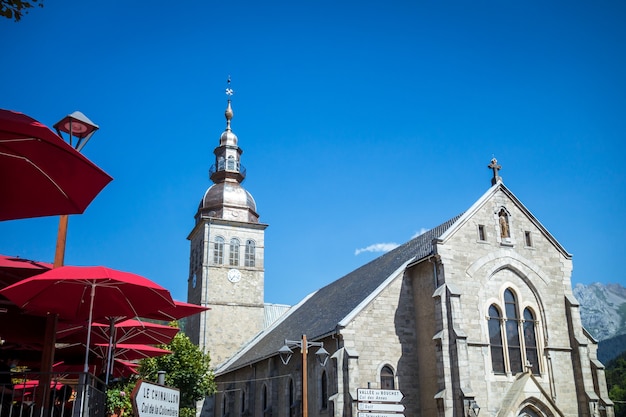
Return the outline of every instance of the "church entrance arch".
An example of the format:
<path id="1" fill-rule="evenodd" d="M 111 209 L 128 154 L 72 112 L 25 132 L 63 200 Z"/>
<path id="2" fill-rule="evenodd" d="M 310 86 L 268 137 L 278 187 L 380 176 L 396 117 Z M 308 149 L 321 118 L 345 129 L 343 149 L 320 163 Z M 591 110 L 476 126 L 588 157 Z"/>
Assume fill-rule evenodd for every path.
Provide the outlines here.
<path id="1" fill-rule="evenodd" d="M 522 408 L 517 417 L 554 417 L 554 414 L 546 410 L 544 411 L 540 410 L 537 406 L 529 404 L 525 404 Z"/>

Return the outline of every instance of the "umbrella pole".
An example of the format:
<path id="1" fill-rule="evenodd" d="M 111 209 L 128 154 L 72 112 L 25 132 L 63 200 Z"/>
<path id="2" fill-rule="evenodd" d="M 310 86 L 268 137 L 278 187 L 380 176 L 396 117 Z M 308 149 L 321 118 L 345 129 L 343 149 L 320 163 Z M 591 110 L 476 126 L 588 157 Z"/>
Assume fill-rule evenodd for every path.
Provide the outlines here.
<path id="1" fill-rule="evenodd" d="M 83 385 L 81 397 L 80 402 L 80 415 L 85 416 L 89 414 L 85 412 L 84 408 L 86 404 L 85 399 L 88 393 L 87 387 L 88 381 L 87 375 L 89 371 L 89 365 L 88 363 L 90 347 L 91 335 L 91 330 L 93 315 L 93 307 L 95 295 L 95 283 L 92 283 L 91 287 L 90 304 L 88 320 L 87 335 L 85 359 L 82 378 L 83 380 Z"/>
<path id="2" fill-rule="evenodd" d="M 88 320 L 87 334 L 86 349 L 84 367 L 84 371 L 86 374 L 89 370 L 89 366 L 88 363 L 90 347 L 91 337 L 91 331 L 93 316 L 93 307 L 95 295 L 95 284 L 92 284 L 91 288 L 90 305 Z"/>
<path id="3" fill-rule="evenodd" d="M 107 355 L 106 366 L 105 384 L 108 386 L 109 382 L 109 376 L 111 372 L 112 367 L 114 343 L 115 337 L 115 332 L 114 319 L 110 317 L 109 338 L 109 343 Z"/>

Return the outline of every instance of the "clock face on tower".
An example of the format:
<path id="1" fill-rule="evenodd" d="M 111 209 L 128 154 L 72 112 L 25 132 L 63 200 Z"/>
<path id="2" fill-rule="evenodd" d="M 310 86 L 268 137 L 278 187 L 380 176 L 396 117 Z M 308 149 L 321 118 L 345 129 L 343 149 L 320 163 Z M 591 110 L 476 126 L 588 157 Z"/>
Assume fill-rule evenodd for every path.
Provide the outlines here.
<path id="1" fill-rule="evenodd" d="M 240 281 L 241 277 L 241 272 L 237 269 L 230 269 L 228 272 L 228 280 L 233 283 Z"/>

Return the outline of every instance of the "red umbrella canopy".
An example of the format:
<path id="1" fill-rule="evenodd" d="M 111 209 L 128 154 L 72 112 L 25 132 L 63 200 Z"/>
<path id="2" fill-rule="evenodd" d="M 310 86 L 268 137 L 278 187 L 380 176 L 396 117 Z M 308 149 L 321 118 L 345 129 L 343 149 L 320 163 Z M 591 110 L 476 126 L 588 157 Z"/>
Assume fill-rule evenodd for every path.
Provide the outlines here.
<path id="1" fill-rule="evenodd" d="M 174 304 L 169 291 L 150 280 L 138 275 L 101 266 L 84 267 L 76 266 L 62 266 L 24 280 L 0 290 L 0 295 L 4 296 L 21 308 L 29 311 L 41 313 L 56 313 L 62 318 L 80 320 L 91 318 L 95 320 L 107 317 L 136 317 L 170 307 Z"/>
<path id="2" fill-rule="evenodd" d="M 22 258 L 3 255 L 0 255 L 0 289 L 23 279 L 46 271 L 52 268 L 52 264 L 42 262 L 38 262 Z"/>
<path id="3" fill-rule="evenodd" d="M 180 319 L 194 315 L 211 309 L 209 307 L 205 307 L 198 305 L 174 300 L 174 305 L 159 309 L 157 311 L 140 316 L 147 319 L 166 321 L 180 320 Z"/>
<path id="4" fill-rule="evenodd" d="M 126 378 L 132 375 L 138 374 L 137 368 L 139 367 L 139 364 L 120 360 L 115 360 L 111 375 L 117 378 L 122 377 Z M 54 373 L 62 374 L 74 377 L 78 377 L 79 374 L 83 372 L 83 364 L 69 363 L 62 361 L 61 362 L 55 363 L 52 368 Z M 99 366 L 94 363 L 94 367 L 90 367 L 90 371 L 95 375 L 100 375 L 105 371 Z"/>
<path id="5" fill-rule="evenodd" d="M 170 350 L 164 349 L 149 345 L 139 344 L 118 344 L 113 353 L 113 361 L 119 360 L 126 361 L 134 361 L 146 358 L 161 356 L 172 353 Z M 106 362 L 108 354 L 108 343 L 92 345 L 89 350 L 88 369 L 100 373 L 106 370 Z M 85 353 L 83 344 L 74 344 L 76 345 L 59 346 L 55 353 L 55 357 L 67 364 L 78 364 L 82 359 Z"/>
<path id="6" fill-rule="evenodd" d="M 174 327 L 131 319 L 114 324 L 115 337 L 113 343 L 130 344 L 168 344 L 180 330 L 176 327 Z M 59 323 L 57 327 L 57 342 L 62 343 L 83 343 L 86 339 L 86 327 L 82 324 Z M 110 324 L 100 323 L 93 323 L 92 327 L 91 344 L 102 344 L 109 343 L 110 339 Z"/>
<path id="7" fill-rule="evenodd" d="M 138 344 L 116 344 L 113 356 L 116 360 L 130 361 L 161 356 L 173 353 L 171 351 L 148 345 Z M 107 344 L 97 344 L 96 346 L 104 352 L 108 346 Z"/>
<path id="8" fill-rule="evenodd" d="M 95 197 L 112 179 L 111 177 L 64 141 L 61 137 L 44 125 L 32 118 L 21 113 L 8 110 L 0 109 L 0 220 L 8 220 L 64 214 L 75 214 L 82 213 Z"/>
<path id="9" fill-rule="evenodd" d="M 153 323 L 145 322 L 132 319 L 115 324 L 115 343 L 120 344 L 167 344 L 171 342 L 175 335 L 179 332 L 179 328 Z M 106 329 L 105 333 L 108 335 L 110 327 L 99 324 L 101 331 Z"/>

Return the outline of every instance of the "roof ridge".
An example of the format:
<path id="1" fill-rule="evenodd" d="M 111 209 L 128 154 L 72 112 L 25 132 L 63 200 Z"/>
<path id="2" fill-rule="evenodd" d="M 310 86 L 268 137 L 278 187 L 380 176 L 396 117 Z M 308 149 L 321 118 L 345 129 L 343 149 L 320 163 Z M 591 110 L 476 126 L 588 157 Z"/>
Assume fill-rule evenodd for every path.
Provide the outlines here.
<path id="1" fill-rule="evenodd" d="M 457 221 L 460 214 L 414 238 L 326 285 L 304 299 L 295 306 L 262 336 L 250 342 L 251 346 L 220 369 L 221 374 L 239 368 L 261 359 L 275 355 L 283 344 L 285 339 L 300 337 L 303 334 L 307 334 L 309 340 L 315 340 L 336 332 L 338 324 L 353 311 L 373 292 L 404 264 L 411 260 L 420 259 L 431 254 L 433 250 L 433 240 L 438 237 Z"/>

